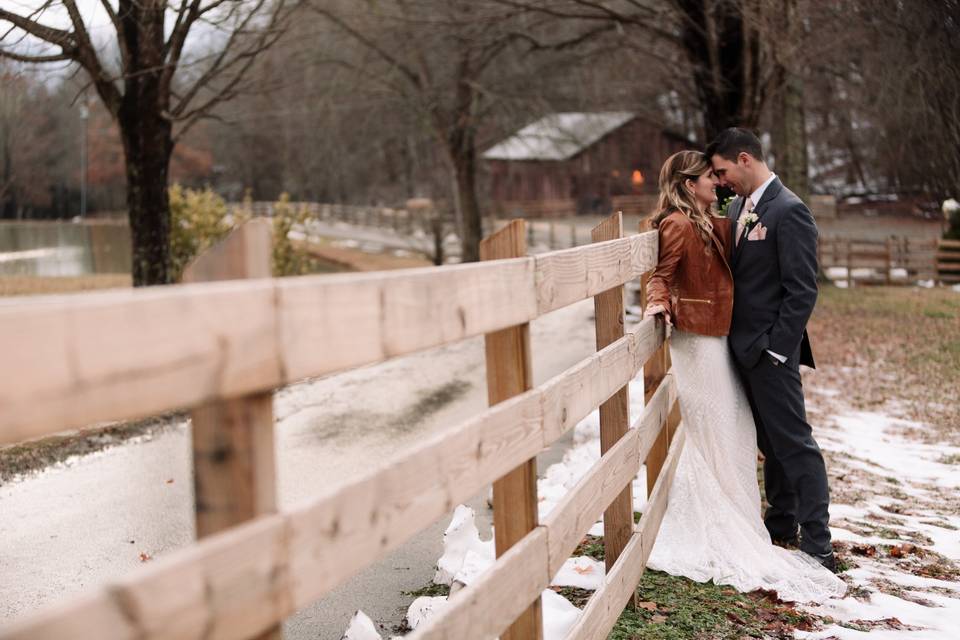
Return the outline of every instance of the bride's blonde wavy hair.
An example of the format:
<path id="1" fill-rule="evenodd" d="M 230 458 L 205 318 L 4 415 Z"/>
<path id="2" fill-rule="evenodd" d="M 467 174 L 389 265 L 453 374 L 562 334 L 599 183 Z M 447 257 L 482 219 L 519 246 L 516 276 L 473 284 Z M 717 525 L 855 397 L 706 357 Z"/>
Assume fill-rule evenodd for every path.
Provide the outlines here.
<path id="1" fill-rule="evenodd" d="M 662 220 L 675 211 L 683 213 L 694 223 L 705 243 L 709 243 L 713 228 L 712 215 L 707 207 L 702 210 L 693 193 L 685 187 L 685 181 L 689 179 L 695 181 L 712 168 L 703 152 L 691 150 L 676 152 L 663 163 L 659 178 L 659 197 L 656 209 L 650 219 L 650 227 L 657 228 Z"/>

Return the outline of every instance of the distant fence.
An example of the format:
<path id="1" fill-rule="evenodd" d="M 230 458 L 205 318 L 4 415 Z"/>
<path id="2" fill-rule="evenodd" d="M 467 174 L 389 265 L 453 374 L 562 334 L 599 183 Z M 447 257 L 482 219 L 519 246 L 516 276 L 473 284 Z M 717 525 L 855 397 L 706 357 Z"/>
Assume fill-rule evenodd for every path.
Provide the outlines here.
<path id="1" fill-rule="evenodd" d="M 497 557 L 495 564 L 474 583 L 451 596 L 449 604 L 408 636 L 414 640 L 490 638 L 507 633 L 514 640 L 541 639 L 540 594 L 602 513 L 608 573 L 567 637 L 604 638 L 635 591 L 657 534 L 683 441 L 662 321 L 647 318 L 631 332 L 624 332 L 624 284 L 649 272 L 657 262 L 657 235 L 650 232 L 623 238 L 622 217 L 614 216 L 592 230 L 592 245 L 527 257 L 523 221 L 514 221 L 482 242 L 480 263 L 364 274 L 269 279 L 270 223 L 256 219 L 239 228 L 187 268 L 187 280 L 254 278 L 246 281 L 208 282 L 0 304 L 0 442 L 15 442 L 101 421 L 137 418 L 177 408 L 191 408 L 199 542 L 158 559 L 107 586 L 14 623 L 0 632 L 0 638 L 276 638 L 283 619 L 329 592 L 492 483 Z M 421 442 L 412 451 L 376 465 L 365 474 L 288 511 L 276 512 L 271 390 L 296 381 L 380 361 L 484 334 L 490 409 Z M 594 299 L 597 352 L 539 386 L 532 386 L 529 323 L 538 317 L 589 297 Z M 536 455 L 568 431 L 599 405 L 602 457 L 542 522 L 537 519 Z M 650 497 L 639 524 L 633 522 L 631 484 L 646 459 Z M 646 405 L 638 419 L 629 424 L 627 386 L 643 368 Z"/>
<path id="2" fill-rule="evenodd" d="M 950 284 L 960 282 L 960 241 L 919 239 L 901 236 L 892 236 L 883 240 L 828 236 L 820 236 L 818 248 L 818 257 L 821 268 L 831 279 L 844 281 L 848 284 L 912 284 L 918 281 L 931 281 L 935 283 Z"/>

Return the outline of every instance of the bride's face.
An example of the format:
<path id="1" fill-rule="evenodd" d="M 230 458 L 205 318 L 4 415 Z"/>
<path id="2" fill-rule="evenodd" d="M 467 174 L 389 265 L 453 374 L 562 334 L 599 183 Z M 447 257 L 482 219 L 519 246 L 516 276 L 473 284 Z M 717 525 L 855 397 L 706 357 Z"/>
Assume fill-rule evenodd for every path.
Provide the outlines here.
<path id="1" fill-rule="evenodd" d="M 689 179 L 685 182 L 698 202 L 705 210 L 717 200 L 716 189 L 719 183 L 712 169 L 708 169 L 706 173 L 700 175 L 696 181 Z"/>

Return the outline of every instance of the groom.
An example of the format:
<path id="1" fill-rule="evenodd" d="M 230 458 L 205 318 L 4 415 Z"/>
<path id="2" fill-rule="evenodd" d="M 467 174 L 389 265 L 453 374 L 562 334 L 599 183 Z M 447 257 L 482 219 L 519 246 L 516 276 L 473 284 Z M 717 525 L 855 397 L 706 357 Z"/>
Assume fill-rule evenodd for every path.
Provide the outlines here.
<path id="1" fill-rule="evenodd" d="M 775 544 L 795 545 L 832 571 L 837 572 L 828 525 L 829 492 L 824 460 L 807 421 L 799 365 L 815 366 L 805 326 L 817 301 L 817 230 L 809 208 L 776 177 L 764 163 L 760 140 L 749 130 L 732 127 L 721 132 L 705 152 L 721 185 L 729 187 L 739 196 L 727 207 L 733 233 L 731 266 L 734 280 L 734 304 L 729 343 L 746 390 L 756 424 L 759 446 L 765 457 L 764 468 L 765 492 L 769 505 L 763 520 Z"/>

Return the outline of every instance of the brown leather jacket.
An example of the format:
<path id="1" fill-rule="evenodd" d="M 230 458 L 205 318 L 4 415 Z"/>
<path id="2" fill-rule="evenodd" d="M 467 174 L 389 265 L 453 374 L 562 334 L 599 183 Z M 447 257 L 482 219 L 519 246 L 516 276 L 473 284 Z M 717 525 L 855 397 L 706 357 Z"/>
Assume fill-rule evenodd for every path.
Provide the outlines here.
<path id="1" fill-rule="evenodd" d="M 681 212 L 674 212 L 661 221 L 659 227 L 659 262 L 647 284 L 648 305 L 660 304 L 669 312 L 673 325 L 679 330 L 710 336 L 724 336 L 729 333 L 733 304 L 733 277 L 729 266 L 731 229 L 731 220 L 714 216 L 712 242 L 706 245 L 690 219 Z"/>

